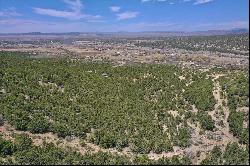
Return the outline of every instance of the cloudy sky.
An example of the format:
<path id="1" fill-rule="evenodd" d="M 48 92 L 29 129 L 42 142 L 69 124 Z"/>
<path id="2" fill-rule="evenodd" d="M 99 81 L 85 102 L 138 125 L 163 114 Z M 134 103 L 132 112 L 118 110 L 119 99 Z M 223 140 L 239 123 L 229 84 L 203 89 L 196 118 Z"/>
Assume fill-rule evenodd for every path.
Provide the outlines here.
<path id="1" fill-rule="evenodd" d="M 223 29 L 248 28 L 249 20 L 249 7 L 249 0 L 0 0 L 0 33 L 31 32 L 103 32 L 132 31 L 136 32 L 141 31 L 189 31 L 206 30 Z"/>

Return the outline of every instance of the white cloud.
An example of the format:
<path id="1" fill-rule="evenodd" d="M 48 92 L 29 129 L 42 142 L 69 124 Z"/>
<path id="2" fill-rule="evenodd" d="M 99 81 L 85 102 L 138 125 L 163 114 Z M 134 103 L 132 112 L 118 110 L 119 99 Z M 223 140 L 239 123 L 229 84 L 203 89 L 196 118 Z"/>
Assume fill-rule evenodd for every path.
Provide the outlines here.
<path id="1" fill-rule="evenodd" d="M 116 6 L 111 6 L 110 9 L 112 12 L 119 12 L 121 8 L 122 7 Z"/>
<path id="2" fill-rule="evenodd" d="M 21 16 L 21 14 L 17 12 L 15 8 L 14 7 L 10 7 L 12 8 L 5 9 L 1 11 L 0 12 L 0 17 L 10 17 Z"/>
<path id="3" fill-rule="evenodd" d="M 48 16 L 64 18 L 72 20 L 86 19 L 89 20 L 95 19 L 99 19 L 102 17 L 99 15 L 91 15 L 82 13 L 81 10 L 83 6 L 80 0 L 64 0 L 65 3 L 68 4 L 68 5 L 71 10 L 72 11 L 65 11 L 52 9 L 40 8 L 34 7 L 33 10 L 36 13 L 42 15 L 48 15 Z"/>
<path id="4" fill-rule="evenodd" d="M 38 8 L 33 8 L 34 12 L 41 15 L 46 15 L 55 17 L 59 17 L 71 19 L 80 19 L 81 17 L 80 15 L 74 12 L 61 11 L 52 9 Z"/>
<path id="5" fill-rule="evenodd" d="M 196 2 L 194 2 L 194 5 L 204 4 L 214 1 L 212 0 L 196 0 Z"/>
<path id="6" fill-rule="evenodd" d="M 117 16 L 118 20 L 122 20 L 134 18 L 138 16 L 139 12 L 136 12 L 129 11 L 125 12 L 117 14 Z"/>

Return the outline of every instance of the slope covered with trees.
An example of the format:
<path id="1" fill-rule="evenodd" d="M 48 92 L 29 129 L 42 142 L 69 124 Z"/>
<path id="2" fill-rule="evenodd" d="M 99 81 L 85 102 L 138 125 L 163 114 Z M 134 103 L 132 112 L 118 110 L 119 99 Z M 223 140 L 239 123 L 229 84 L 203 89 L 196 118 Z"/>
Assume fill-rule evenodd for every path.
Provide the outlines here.
<path id="1" fill-rule="evenodd" d="M 214 83 L 209 72 L 203 72 L 193 69 L 189 69 L 166 65 L 144 65 L 116 66 L 106 63 L 89 62 L 72 59 L 33 59 L 21 54 L 0 52 L 0 126 L 10 125 L 14 130 L 33 135 L 51 133 L 62 139 L 70 139 L 79 138 L 83 144 L 90 143 L 104 149 L 114 149 L 122 153 L 128 148 L 134 157 L 104 152 L 82 154 L 71 149 L 65 150 L 52 143 L 45 143 L 41 146 L 34 145 L 28 135 L 20 135 L 12 139 L 0 138 L 0 164 L 14 163 L 21 164 L 152 164 L 190 164 L 192 158 L 186 156 L 186 151 L 193 146 L 196 137 L 193 124 L 200 129 L 200 134 L 214 132 L 217 128 L 213 118 L 209 113 L 214 110 L 216 102 L 213 95 Z M 244 144 L 248 144 L 247 128 L 243 124 L 247 117 L 239 113 L 228 103 L 231 110 L 228 120 L 231 132 Z M 228 101 L 238 101 L 236 107 L 247 106 L 248 93 L 237 88 L 236 97 L 228 95 Z M 240 77 L 236 83 L 230 83 L 230 88 L 241 86 L 248 88 L 245 77 Z M 214 152 L 213 151 L 203 163 L 220 162 L 212 161 Z M 154 159 L 149 158 L 150 153 L 157 156 L 173 154 L 168 157 L 158 157 Z M 180 149 L 180 155 L 176 155 L 176 149 Z M 231 155 L 230 149 L 223 153 Z M 241 147 L 236 147 L 239 151 L 242 151 Z M 232 90 L 223 93 L 230 94 Z M 225 163 L 232 162 L 225 159 Z M 221 80 L 221 85 L 226 81 Z"/>

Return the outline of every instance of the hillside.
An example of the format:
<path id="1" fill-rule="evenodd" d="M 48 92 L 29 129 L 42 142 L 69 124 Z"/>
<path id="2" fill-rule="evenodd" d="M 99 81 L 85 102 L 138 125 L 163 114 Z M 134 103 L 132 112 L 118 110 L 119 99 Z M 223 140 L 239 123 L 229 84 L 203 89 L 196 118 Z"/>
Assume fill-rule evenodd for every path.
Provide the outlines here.
<path id="1" fill-rule="evenodd" d="M 66 58 L 45 58 L 33 59 L 25 54 L 0 52 L 0 129 L 1 133 L 0 142 L 0 164 L 136 164 L 164 164 L 168 165 L 189 164 L 249 164 L 249 153 L 248 149 L 249 141 L 249 74 L 248 70 L 218 68 L 214 67 L 207 70 L 196 68 L 190 68 L 164 64 L 134 64 L 119 66 L 112 63 L 96 62 Z"/>

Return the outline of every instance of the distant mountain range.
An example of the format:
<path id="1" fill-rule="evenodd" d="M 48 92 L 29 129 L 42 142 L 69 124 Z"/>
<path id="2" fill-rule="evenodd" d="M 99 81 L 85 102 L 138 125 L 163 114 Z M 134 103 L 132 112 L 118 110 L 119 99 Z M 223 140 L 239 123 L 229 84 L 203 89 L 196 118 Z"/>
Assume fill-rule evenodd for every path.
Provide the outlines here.
<path id="1" fill-rule="evenodd" d="M 118 32 L 76 32 L 56 33 L 44 33 L 40 32 L 20 33 L 0 33 L 0 36 L 21 36 L 25 35 L 32 36 L 66 36 L 85 37 L 161 37 L 180 36 L 203 36 L 222 35 L 228 35 L 241 34 L 245 34 L 249 33 L 249 29 L 233 29 L 231 30 L 218 30 L 198 31 L 189 32 L 181 31 L 154 31 L 134 32 L 124 32 L 126 31 Z"/>

